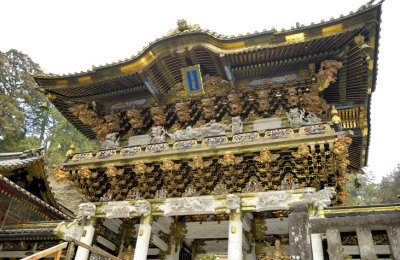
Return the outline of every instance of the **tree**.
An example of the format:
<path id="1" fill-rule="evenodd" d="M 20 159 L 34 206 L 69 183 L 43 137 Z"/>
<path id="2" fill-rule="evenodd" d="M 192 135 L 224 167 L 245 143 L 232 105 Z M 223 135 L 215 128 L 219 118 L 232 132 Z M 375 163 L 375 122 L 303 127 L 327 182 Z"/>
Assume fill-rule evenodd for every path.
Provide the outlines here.
<path id="1" fill-rule="evenodd" d="M 90 151 L 96 149 L 97 145 L 95 141 L 92 141 L 82 135 L 72 124 L 67 121 L 57 109 L 51 106 L 48 112 L 48 125 L 49 129 L 48 134 L 45 140 L 45 144 L 47 148 L 46 154 L 50 165 L 62 163 L 65 159 L 65 155 L 69 148 L 72 143 L 76 143 L 76 148 L 75 152 Z"/>
<path id="2" fill-rule="evenodd" d="M 35 90 L 35 84 L 34 79 L 29 75 L 40 73 L 39 65 L 35 63 L 26 55 L 13 49 L 5 53 L 0 52 L 0 145 L 0 151 L 9 152 L 16 151 L 20 147 L 19 142 L 25 142 L 29 149 L 31 145 L 37 145 L 38 143 L 35 137 L 39 139 L 39 145 L 44 139 L 45 131 L 46 117 L 41 114 L 40 104 L 46 100 L 43 95 Z M 23 141 L 26 137 L 30 137 L 30 142 Z"/>
<path id="3" fill-rule="evenodd" d="M 346 201 L 350 206 L 363 206 L 367 205 L 378 204 L 382 202 L 378 195 L 379 195 L 379 185 L 374 182 L 374 177 L 372 171 L 365 172 L 367 173 L 357 175 L 353 174 L 348 175 L 349 179 L 346 185 L 346 191 L 350 194 Z"/>
<path id="4" fill-rule="evenodd" d="M 380 199 L 381 199 L 383 203 L 397 203 L 399 202 L 398 195 L 400 195 L 400 164 L 398 164 L 392 172 L 386 176 L 382 178 L 382 180 L 380 184 L 379 185 L 379 193 L 378 195 Z"/>
<path id="5" fill-rule="evenodd" d="M 49 176 L 52 166 L 63 162 L 67 151 L 72 143 L 76 143 L 76 152 L 82 151 L 86 151 L 95 149 L 96 145 L 94 141 L 90 141 L 85 137 L 66 120 L 54 106 L 49 105 L 49 111 L 45 112 L 41 110 L 41 104 L 47 101 L 41 92 L 37 91 L 35 82 L 31 75 L 41 73 L 39 65 L 35 63 L 26 55 L 16 50 L 11 50 L 5 53 L 0 52 L 0 152 L 12 152 L 45 146 L 45 154 L 46 170 Z M 59 184 L 50 176 L 51 185 L 56 194 L 56 198 L 69 207 L 75 209 L 78 204 L 84 200 L 68 183 Z"/>
<path id="6" fill-rule="evenodd" d="M 95 143 L 90 141 L 78 132 L 51 104 L 48 112 L 42 112 L 40 105 L 47 101 L 43 94 L 36 90 L 36 83 L 30 74 L 40 74 L 41 70 L 38 64 L 34 63 L 29 56 L 13 49 L 5 53 L 0 52 L 0 152 L 8 152 L 21 151 L 42 146 L 47 147 L 46 156 L 50 166 L 54 163 L 61 163 L 67 150 L 72 142 L 76 142 L 76 151 L 91 150 L 95 147 Z"/>

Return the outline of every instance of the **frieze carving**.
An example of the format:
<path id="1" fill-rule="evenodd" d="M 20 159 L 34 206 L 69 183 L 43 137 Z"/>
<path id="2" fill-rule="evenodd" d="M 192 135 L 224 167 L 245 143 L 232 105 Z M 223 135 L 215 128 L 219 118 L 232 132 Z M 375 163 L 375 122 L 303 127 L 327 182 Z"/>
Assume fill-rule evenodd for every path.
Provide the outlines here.
<path id="1" fill-rule="evenodd" d="M 228 194 L 226 197 L 227 211 L 227 213 L 230 213 L 231 211 L 235 212 L 240 210 L 241 198 L 236 195 L 232 194 Z"/>
<path id="2" fill-rule="evenodd" d="M 312 124 L 321 123 L 321 120 L 315 113 L 309 112 L 306 117 L 306 112 L 304 109 L 294 108 L 289 110 L 289 112 L 286 112 L 286 114 L 291 126 L 297 126 L 301 125 Z"/>
<path id="3" fill-rule="evenodd" d="M 307 204 L 311 204 L 315 207 L 321 206 L 326 207 L 327 207 L 331 204 L 331 200 L 336 193 L 336 191 L 331 187 L 325 187 L 325 188 L 317 192 L 312 188 L 305 188 L 302 194 L 303 201 L 307 203 Z"/>
<path id="4" fill-rule="evenodd" d="M 91 203 L 82 203 L 79 205 L 79 209 L 78 216 L 81 217 L 85 217 L 90 218 L 95 216 L 96 207 L 95 204 Z"/>
<path id="5" fill-rule="evenodd" d="M 338 159 L 338 164 L 339 172 L 340 176 L 345 176 L 347 169 L 347 167 L 350 163 L 351 162 L 347 159 L 349 155 L 348 150 L 353 140 L 349 137 L 344 137 L 334 143 L 333 152 L 337 157 Z"/>
<path id="6" fill-rule="evenodd" d="M 166 133 L 167 133 L 165 129 L 162 126 L 158 125 L 157 126 L 153 126 L 151 129 L 151 133 L 152 139 L 150 140 L 154 143 L 158 143 L 165 142 Z"/>
<path id="7" fill-rule="evenodd" d="M 255 197 L 256 211 L 261 211 L 279 209 L 288 209 L 290 204 L 295 201 L 295 197 L 291 194 L 284 191 L 273 191 L 269 192 L 262 192 L 258 193 L 256 199 Z"/>
<path id="8" fill-rule="evenodd" d="M 116 148 L 120 146 L 120 142 L 119 140 L 118 133 L 117 132 L 113 132 L 106 135 L 105 139 L 102 144 L 101 147 L 101 149 L 111 149 Z"/>
<path id="9" fill-rule="evenodd" d="M 149 216 L 151 212 L 151 206 L 149 202 L 145 200 L 139 200 L 135 202 L 136 212 L 138 215 Z"/>
<path id="10" fill-rule="evenodd" d="M 342 68 L 343 64 L 342 63 L 335 60 L 326 60 L 322 62 L 321 61 L 320 69 L 317 75 L 316 76 L 317 84 L 317 88 L 319 92 L 320 92 L 329 87 L 331 83 L 332 83 L 336 82 L 338 69 Z"/>
<path id="11" fill-rule="evenodd" d="M 329 141 L 318 143 L 303 143 L 296 147 L 291 147 L 283 151 L 279 149 L 269 150 L 268 146 L 262 147 L 255 151 L 244 154 L 236 151 L 225 151 L 221 154 L 211 156 L 203 153 L 193 153 L 192 158 L 156 157 L 164 160 L 160 162 L 159 159 L 145 163 L 140 160 L 134 160 L 134 167 L 127 165 L 108 165 L 106 170 L 107 162 L 101 166 L 90 170 L 78 167 L 70 169 L 68 179 L 77 191 L 85 195 L 89 201 L 109 200 L 118 201 L 125 199 L 136 182 L 138 190 L 129 196 L 130 199 L 136 198 L 153 199 L 157 190 L 166 189 L 169 198 L 178 198 L 183 196 L 186 191 L 188 197 L 193 197 L 192 192 L 188 192 L 191 186 L 198 196 L 217 194 L 243 192 L 257 192 L 273 190 L 277 191 L 291 190 L 306 187 L 314 187 L 318 189 L 325 186 L 335 187 L 338 193 L 333 203 L 340 204 L 341 193 L 344 182 L 338 177 L 342 164 L 346 163 L 348 150 L 349 140 L 344 139 L 335 143 L 333 137 Z M 111 190 L 108 195 L 105 193 Z"/>
<path id="12" fill-rule="evenodd" d="M 258 88 L 250 88 L 244 92 L 233 92 L 228 89 L 229 83 L 224 79 L 214 75 L 207 75 L 203 77 L 203 84 L 208 95 L 203 98 L 186 97 L 185 100 L 176 100 L 184 91 L 184 84 L 180 82 L 175 84 L 162 96 L 166 102 L 162 105 L 157 102 L 137 100 L 118 108 L 113 108 L 111 112 L 100 113 L 93 101 L 87 100 L 85 104 L 72 105 L 69 110 L 78 119 L 80 123 L 87 126 L 95 132 L 99 141 L 103 142 L 103 148 L 111 148 L 119 145 L 118 138 L 124 139 L 132 136 L 145 135 L 149 133 L 151 128 L 159 126 L 172 133 L 190 126 L 197 129 L 211 120 L 220 123 L 227 123 L 239 116 L 244 123 L 260 119 L 285 116 L 287 111 L 294 108 L 303 108 L 306 113 L 315 113 L 316 117 L 312 115 L 304 120 L 314 122 L 318 121 L 318 117 L 322 119 L 326 119 L 325 113 L 329 107 L 326 102 L 319 94 L 337 80 L 337 74 L 342 65 L 339 61 L 332 60 L 321 61 L 321 66 L 318 73 L 312 72 L 313 79 L 301 80 L 297 74 L 286 75 L 281 77 L 249 81 L 249 86 Z M 237 128 L 233 123 L 233 133 L 240 132 L 241 125 Z M 187 23 L 180 28 L 191 28 Z M 276 85 L 272 88 L 266 87 L 270 85 Z M 161 141 L 152 140 L 156 143 Z"/>
<path id="13" fill-rule="evenodd" d="M 160 206 L 161 209 L 164 210 L 164 215 L 168 216 L 173 215 L 182 215 L 207 214 L 211 214 L 215 213 L 215 209 L 219 204 L 214 198 L 213 196 L 204 196 L 200 197 L 194 197 L 174 198 L 170 198 L 166 199 L 165 205 Z"/>
<path id="14" fill-rule="evenodd" d="M 130 217 L 130 213 L 135 211 L 135 207 L 130 204 L 130 202 L 126 201 L 119 201 L 117 202 L 109 202 L 105 205 L 101 207 L 101 212 L 106 214 L 106 218 L 126 218 Z"/>
<path id="15" fill-rule="evenodd" d="M 238 133 L 242 133 L 243 131 L 243 123 L 240 117 L 241 116 L 235 116 L 237 117 L 232 117 L 232 133 L 236 134 Z"/>

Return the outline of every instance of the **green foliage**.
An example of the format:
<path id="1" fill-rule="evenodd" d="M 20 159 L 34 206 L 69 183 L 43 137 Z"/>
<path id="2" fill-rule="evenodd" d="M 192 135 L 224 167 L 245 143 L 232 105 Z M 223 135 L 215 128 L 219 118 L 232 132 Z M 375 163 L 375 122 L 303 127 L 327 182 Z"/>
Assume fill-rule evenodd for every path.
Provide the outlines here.
<path id="1" fill-rule="evenodd" d="M 74 141 L 76 144 L 76 152 L 83 151 L 89 151 L 95 149 L 96 145 L 95 141 L 91 141 L 85 137 L 64 118 L 58 110 L 53 107 L 52 106 L 48 112 L 49 116 L 49 125 L 50 127 L 49 134 L 46 140 L 47 152 L 49 163 L 53 164 L 58 164 L 63 162 L 65 158 L 65 155 L 69 148 Z"/>
<path id="2" fill-rule="evenodd" d="M 383 203 L 399 203 L 398 195 L 400 195 L 400 164 L 398 164 L 392 172 L 388 175 L 382 178 L 381 182 L 379 185 L 379 196 L 381 199 Z"/>
<path id="3" fill-rule="evenodd" d="M 368 172 L 364 174 L 358 174 L 357 176 L 353 174 L 349 175 L 349 180 L 346 186 L 346 191 L 350 194 L 346 201 L 350 206 L 362 206 L 383 203 L 379 195 L 378 184 L 374 183 L 374 178 L 372 172 Z M 356 179 L 358 179 L 358 182 L 361 184 L 359 188 L 356 187 Z"/>
<path id="4" fill-rule="evenodd" d="M 43 112 L 40 107 L 42 103 L 47 101 L 43 94 L 36 90 L 36 83 L 30 74 L 39 74 L 41 71 L 38 64 L 34 63 L 28 56 L 16 50 L 11 50 L 5 53 L 0 52 L 0 152 L 10 152 L 21 151 L 42 146 L 46 147 L 46 156 L 48 165 L 58 164 L 64 161 L 65 154 L 72 143 L 76 141 L 76 151 L 94 150 L 96 144 L 92 141 L 90 141 L 78 132 L 51 104 L 48 112 Z"/>
<path id="5" fill-rule="evenodd" d="M 46 119 L 41 113 L 40 108 L 40 104 L 45 101 L 44 96 L 35 90 L 35 81 L 29 74 L 36 74 L 40 71 L 39 66 L 35 63 L 26 55 L 16 50 L 11 50 L 5 53 L 0 52 L 0 144 L 0 151 L 9 152 L 16 151 L 24 145 L 18 143 L 28 137 L 34 137 L 39 138 L 39 142 L 43 140 L 45 130 L 43 126 Z M 38 142 L 31 140 L 27 143 L 27 147 Z"/>

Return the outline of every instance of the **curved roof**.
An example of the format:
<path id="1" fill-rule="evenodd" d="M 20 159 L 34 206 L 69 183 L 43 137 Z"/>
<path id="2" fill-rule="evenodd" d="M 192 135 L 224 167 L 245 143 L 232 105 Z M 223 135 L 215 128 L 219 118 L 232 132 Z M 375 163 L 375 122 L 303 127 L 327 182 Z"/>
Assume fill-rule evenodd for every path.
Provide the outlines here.
<path id="1" fill-rule="evenodd" d="M 316 52 L 323 52 L 322 46 L 325 46 L 319 39 L 330 37 L 329 41 L 344 42 L 348 40 L 345 36 L 349 32 L 365 26 L 375 20 L 380 12 L 381 2 L 375 5 L 367 4 L 358 9 L 357 12 L 352 12 L 346 16 L 342 15 L 338 18 L 332 18 L 326 23 L 323 19 L 320 23 L 307 26 L 299 25 L 288 30 L 283 29 L 279 31 L 273 28 L 269 31 L 265 30 L 261 32 L 249 33 L 245 35 L 233 36 L 226 36 L 202 29 L 198 26 L 187 25 L 183 28 L 179 27 L 168 35 L 158 39 L 152 42 L 136 55 L 121 61 L 99 66 L 93 66 L 92 70 L 65 75 L 45 74 L 33 76 L 38 84 L 46 90 L 57 92 L 67 86 L 71 88 L 80 87 L 88 88 L 94 83 L 101 85 L 106 84 L 112 79 L 120 83 L 120 88 L 116 87 L 111 91 L 118 91 L 126 88 L 122 87 L 124 80 L 127 85 L 137 87 L 139 92 L 144 84 L 143 72 L 151 72 L 154 62 L 158 67 L 167 66 L 169 71 L 173 67 L 165 58 L 169 56 L 179 58 L 176 60 L 170 60 L 171 63 L 182 63 L 178 65 L 186 65 L 179 59 L 180 54 L 189 52 L 192 57 L 197 55 L 191 51 L 195 47 L 200 47 L 217 56 L 229 56 L 229 62 L 243 64 L 238 55 L 251 52 L 260 58 L 253 61 L 281 60 L 282 58 L 306 56 Z M 261 54 L 267 54 L 268 49 L 272 52 L 265 60 L 261 59 Z M 72 97 L 80 96 L 72 93 L 59 92 L 60 94 Z M 99 93 L 89 91 L 80 95 L 95 95 Z M 327 46 L 329 50 L 335 46 Z M 180 80 L 172 82 L 177 84 Z M 201 63 L 201 57 L 197 57 Z M 164 61 L 159 64 L 160 59 Z M 304 50 L 299 53 L 299 49 Z M 333 35 L 342 35 L 337 37 Z"/>
<path id="2" fill-rule="evenodd" d="M 41 152 L 44 148 L 28 150 L 23 152 L 9 153 L 0 153 L 0 185 L 4 185 L 7 187 L 7 191 L 19 196 L 21 198 L 52 212 L 56 218 L 68 219 L 74 215 L 71 212 L 67 210 L 56 201 L 47 182 L 47 178 L 45 175 L 43 159 Z"/>
<path id="3" fill-rule="evenodd" d="M 369 2 L 353 13 L 306 26 L 298 24 L 290 29 L 278 31 L 274 29 L 237 36 L 225 36 L 203 29 L 196 25 L 188 25 L 181 21 L 176 29 L 170 32 L 170 34 L 152 42 L 136 55 L 122 61 L 95 67 L 88 71 L 65 75 L 38 75 L 34 77 L 39 86 L 40 91 L 53 95 L 52 102 L 75 127 L 88 138 L 95 139 L 96 135 L 91 126 L 83 124 L 69 109 L 73 104 L 95 101 L 99 110 L 105 110 L 114 103 L 154 96 L 144 83 L 148 79 L 161 95 L 168 93 L 173 85 L 182 82 L 181 68 L 199 63 L 202 75 L 211 74 L 227 80 L 224 65 L 231 69 L 236 85 L 245 84 L 248 80 L 259 79 L 296 73 L 314 63 L 317 67 L 323 60 L 334 59 L 344 62 L 337 83 L 322 92 L 324 99 L 330 104 L 341 104 L 358 103 L 366 107 L 367 125 L 353 142 L 359 152 L 354 159 L 362 165 L 366 163 L 370 130 L 369 119 L 370 95 L 375 89 L 377 66 L 377 55 L 381 17 L 381 2 L 374 5 Z M 360 47 L 354 42 L 354 37 L 363 34 L 374 52 L 368 62 L 360 56 Z"/>

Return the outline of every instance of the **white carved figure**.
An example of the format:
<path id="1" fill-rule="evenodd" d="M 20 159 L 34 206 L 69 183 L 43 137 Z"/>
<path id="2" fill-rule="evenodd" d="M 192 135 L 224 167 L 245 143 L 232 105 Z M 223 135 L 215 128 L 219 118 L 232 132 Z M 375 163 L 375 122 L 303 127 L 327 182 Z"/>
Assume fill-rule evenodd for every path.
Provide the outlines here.
<path id="1" fill-rule="evenodd" d="M 171 134 L 166 132 L 165 129 L 163 133 L 167 133 L 169 137 L 174 141 L 179 140 L 193 139 L 199 137 L 225 135 L 225 131 L 230 127 L 227 125 L 215 122 L 215 120 L 211 120 L 210 122 L 198 128 L 193 128 L 189 126 L 184 129 L 180 129 Z M 156 142 L 155 139 L 153 138 L 153 142 Z M 163 139 L 165 142 L 165 134 L 164 135 L 164 139 Z M 153 134 L 153 130 L 154 126 L 152 129 Z"/>
<path id="2" fill-rule="evenodd" d="M 95 216 L 96 207 L 95 204 L 91 203 L 81 203 L 79 206 L 79 211 L 78 216 L 83 217 L 85 217 L 90 218 Z"/>
<path id="3" fill-rule="evenodd" d="M 177 211 L 203 210 L 205 209 L 207 205 L 207 201 L 205 201 L 195 198 L 184 198 L 180 199 L 172 200 L 171 204 L 171 208 Z"/>
<path id="4" fill-rule="evenodd" d="M 107 134 L 107 135 L 101 146 L 101 149 L 111 149 L 119 147 L 120 145 L 118 134 L 119 133 L 114 132 Z"/>
<path id="5" fill-rule="evenodd" d="M 135 204 L 137 214 L 145 216 L 145 217 L 150 215 L 151 211 L 150 207 L 150 203 L 148 201 L 144 200 L 137 200 Z"/>
<path id="6" fill-rule="evenodd" d="M 305 188 L 302 193 L 302 197 L 304 202 L 306 202 L 308 204 L 313 204 L 313 203 L 315 199 L 315 190 L 312 188 Z"/>
<path id="7" fill-rule="evenodd" d="M 321 120 L 315 113 L 310 112 L 309 111 L 307 116 L 305 116 L 305 112 L 306 113 L 304 109 L 294 108 L 287 112 L 286 113 L 286 114 L 291 126 L 296 126 L 310 124 L 315 124 L 323 122 Z"/>
<path id="8" fill-rule="evenodd" d="M 241 201 L 240 197 L 237 196 L 233 194 L 228 194 L 226 198 L 227 208 L 227 213 L 230 213 L 231 211 L 235 212 L 240 209 L 240 205 Z"/>
<path id="9" fill-rule="evenodd" d="M 232 132 L 235 134 L 243 132 L 243 123 L 240 117 L 241 116 L 235 116 L 237 117 L 232 117 Z"/>
<path id="10" fill-rule="evenodd" d="M 291 108 L 289 112 L 286 112 L 286 114 L 291 126 L 296 126 L 304 124 L 305 122 L 303 118 L 304 118 L 304 115 L 305 111 L 298 108 L 293 108 L 292 110 Z"/>
<path id="11" fill-rule="evenodd" d="M 200 130 L 201 136 L 205 137 L 206 136 L 210 136 L 225 135 L 225 131 L 230 127 L 224 124 L 218 123 L 214 120 L 212 120 L 208 123 L 207 123 L 199 128 Z"/>
<path id="12" fill-rule="evenodd" d="M 305 121 L 307 121 L 307 124 L 315 124 L 323 122 L 321 120 L 315 113 L 309 112 L 306 118 L 305 117 Z"/>
<path id="13" fill-rule="evenodd" d="M 190 126 L 189 126 L 185 129 L 183 129 L 175 131 L 173 134 L 167 133 L 170 138 L 175 141 L 178 140 L 192 139 L 200 136 L 200 132 L 199 129 L 201 128 L 193 128 Z"/>
<path id="14" fill-rule="evenodd" d="M 66 223 L 65 221 L 61 222 L 54 231 L 56 233 L 57 233 L 62 236 L 63 239 L 66 239 L 67 236 L 69 236 L 76 239 L 79 239 L 82 231 L 81 227 L 78 225 L 80 220 L 76 219 L 74 221 L 70 223 Z"/>
<path id="15" fill-rule="evenodd" d="M 155 143 L 165 142 L 165 136 L 167 132 L 166 131 L 162 126 L 153 126 L 151 129 L 152 142 Z"/>
<path id="16" fill-rule="evenodd" d="M 321 206 L 326 207 L 330 205 L 331 204 L 331 200 L 336 193 L 336 191 L 331 187 L 325 187 L 325 188 L 317 192 L 313 191 L 315 190 L 311 188 L 305 188 L 302 194 L 303 200 L 305 202 L 308 204 L 312 204 L 315 207 Z"/>
<path id="17" fill-rule="evenodd" d="M 289 194 L 285 193 L 275 194 L 271 194 L 267 193 L 259 194 L 259 196 L 258 203 L 260 207 L 265 207 L 278 206 L 282 204 L 283 203 L 287 204 L 289 202 L 290 198 Z"/>
<path id="18" fill-rule="evenodd" d="M 106 213 L 106 218 L 125 218 L 130 217 L 130 212 L 134 211 L 136 209 L 127 201 L 120 201 L 116 202 L 109 202 L 101 208 L 101 212 Z"/>
<path id="19" fill-rule="evenodd" d="M 201 197 L 194 197 L 172 198 L 167 198 L 165 204 L 159 207 L 164 211 L 165 216 L 173 215 L 198 214 L 211 214 L 215 213 L 215 207 L 218 205 L 213 196 L 203 196 Z"/>

